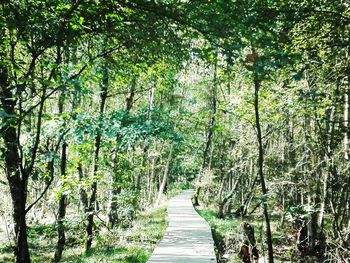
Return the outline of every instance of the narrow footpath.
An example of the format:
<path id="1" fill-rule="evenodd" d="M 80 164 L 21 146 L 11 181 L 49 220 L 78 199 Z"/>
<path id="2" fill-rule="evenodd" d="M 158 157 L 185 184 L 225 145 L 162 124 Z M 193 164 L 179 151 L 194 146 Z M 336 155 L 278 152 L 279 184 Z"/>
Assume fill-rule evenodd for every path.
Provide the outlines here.
<path id="1" fill-rule="evenodd" d="M 202 217 L 198 215 L 193 206 L 191 201 L 194 191 L 192 190 L 186 190 L 179 195 L 173 198 L 169 201 L 168 212 L 168 216 L 169 224 L 167 230 L 163 239 L 155 249 L 148 263 L 157 263 L 161 262 L 166 263 L 216 263 L 216 259 L 214 251 L 214 244 L 210 228 L 207 222 Z"/>

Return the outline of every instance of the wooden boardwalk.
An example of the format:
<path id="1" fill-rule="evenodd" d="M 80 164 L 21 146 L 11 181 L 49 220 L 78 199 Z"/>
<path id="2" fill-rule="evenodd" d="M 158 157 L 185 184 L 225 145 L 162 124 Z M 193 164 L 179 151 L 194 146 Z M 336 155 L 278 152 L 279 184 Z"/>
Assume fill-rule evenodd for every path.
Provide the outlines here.
<path id="1" fill-rule="evenodd" d="M 193 190 L 186 190 L 181 194 L 173 198 L 169 201 L 168 214 L 169 225 L 163 239 L 157 246 L 148 262 L 149 263 L 157 263 L 161 262 L 166 263 L 210 263 L 217 263 L 214 251 L 214 244 L 210 228 L 206 221 L 200 216 L 196 212 L 192 204 L 191 199 L 194 193 Z"/>

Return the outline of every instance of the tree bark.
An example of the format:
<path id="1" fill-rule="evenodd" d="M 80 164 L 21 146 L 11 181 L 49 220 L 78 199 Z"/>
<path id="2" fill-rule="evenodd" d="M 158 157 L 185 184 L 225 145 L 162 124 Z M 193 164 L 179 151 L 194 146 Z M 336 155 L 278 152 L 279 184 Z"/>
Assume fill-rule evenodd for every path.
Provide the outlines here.
<path id="1" fill-rule="evenodd" d="M 159 190 L 157 199 L 155 205 L 157 207 L 159 205 L 160 201 L 162 195 L 168 178 L 169 170 L 171 164 L 173 152 L 173 144 L 171 144 L 170 149 L 170 150 L 167 161 L 164 171 L 164 172 L 161 185 Z"/>
<path id="2" fill-rule="evenodd" d="M 86 192 L 84 188 L 81 187 L 79 190 L 80 200 L 81 205 L 82 203 L 83 209 L 85 212 L 88 206 L 88 197 Z M 80 161 L 77 168 L 79 177 L 79 181 L 81 181 L 85 178 L 82 164 Z"/>
<path id="3" fill-rule="evenodd" d="M 61 174 L 62 186 L 59 202 L 57 222 L 57 230 L 58 238 L 55 251 L 54 258 L 54 262 L 59 262 L 61 259 L 65 244 L 66 240 L 65 235 L 65 230 L 64 221 L 66 213 L 67 202 L 66 201 L 67 197 L 64 191 L 65 185 L 65 181 L 67 161 L 67 143 L 64 141 L 62 145 L 61 156 Z M 66 97 L 65 95 L 65 91 L 62 91 L 58 99 L 58 114 L 61 115 L 64 111 L 64 106 Z M 57 45 L 57 51 L 58 57 L 57 61 L 59 64 L 62 58 L 60 54 L 61 54 L 61 45 Z M 66 77 L 61 73 L 60 71 L 61 77 Z M 69 51 L 66 56 L 69 58 Z M 72 110 L 74 106 L 74 102 L 73 101 Z M 68 63 L 68 58 L 66 62 Z"/>
<path id="4" fill-rule="evenodd" d="M 126 111 L 129 113 L 131 110 L 133 106 L 134 102 L 135 91 L 136 83 L 136 77 L 134 77 L 130 86 L 128 95 L 126 99 Z"/>
<path id="5" fill-rule="evenodd" d="M 117 203 L 117 197 L 120 193 L 121 192 L 121 188 L 119 184 L 119 174 L 120 176 L 118 169 L 118 154 L 119 150 L 117 149 L 112 161 L 113 163 L 113 177 L 111 182 L 112 186 L 112 188 L 110 192 L 110 196 L 108 212 L 108 224 L 110 228 L 114 227 L 116 222 L 118 222 Z"/>
<path id="6" fill-rule="evenodd" d="M 118 153 L 124 153 L 126 152 L 118 147 L 117 146 L 115 154 L 112 161 L 113 165 L 113 169 L 112 188 L 110 191 L 108 209 L 108 227 L 113 228 L 118 220 L 117 205 L 117 198 L 121 191 L 121 187 L 119 185 L 119 177 L 120 177 L 118 169 Z M 126 112 L 129 114 L 133 106 L 134 102 L 135 91 L 136 85 L 136 77 L 134 77 L 131 82 L 127 96 L 125 102 L 126 107 L 125 108 Z M 136 184 L 135 188 L 139 191 L 139 187 L 140 173 L 136 179 Z M 121 125 L 123 128 L 126 124 L 128 116 L 121 121 Z"/>
<path id="7" fill-rule="evenodd" d="M 26 213 L 27 189 L 27 174 L 23 168 L 18 146 L 19 141 L 18 139 L 17 128 L 18 122 L 15 108 L 17 102 L 11 90 L 9 89 L 8 72 L 6 66 L 0 66 L 0 100 L 4 113 L 2 119 L 2 126 L 1 133 L 4 143 L 1 150 L 4 158 L 6 176 L 9 184 L 13 208 L 13 215 L 15 235 L 15 247 L 14 251 L 16 263 L 26 263 L 30 262 L 30 256 L 28 246 L 27 236 Z"/>
<path id="8" fill-rule="evenodd" d="M 147 161 L 148 149 L 149 147 L 146 143 L 143 147 L 143 152 L 141 166 L 141 170 L 137 175 L 136 184 L 136 188 L 139 193 L 141 192 L 141 189 L 142 175 L 145 175 L 145 173 L 147 166 Z"/>
<path id="9" fill-rule="evenodd" d="M 231 199 L 235 192 L 238 185 L 239 179 L 239 177 L 235 182 L 230 191 L 224 198 L 220 201 L 218 211 L 218 217 L 220 218 L 224 218 L 225 215 L 224 208 L 228 201 Z"/>
<path id="10" fill-rule="evenodd" d="M 61 259 L 65 244 L 66 240 L 65 235 L 65 231 L 64 220 L 66 212 L 66 206 L 67 206 L 65 193 L 61 193 L 59 204 L 57 223 L 58 240 L 57 242 L 56 249 L 54 257 L 54 262 L 59 262 Z M 67 153 L 67 144 L 64 142 L 62 146 L 61 163 L 61 175 L 64 181 L 65 174 L 66 175 Z"/>
<path id="11" fill-rule="evenodd" d="M 156 163 L 158 158 L 154 156 L 153 155 L 152 160 L 148 161 L 150 162 L 149 166 L 148 181 L 148 188 L 147 186 L 148 192 L 148 204 L 150 205 L 152 201 L 153 193 L 153 186 L 156 170 L 155 172 L 156 167 Z"/>
<path id="12" fill-rule="evenodd" d="M 258 154 L 259 152 L 258 161 L 258 170 L 262 192 L 266 199 L 268 191 L 266 187 L 265 178 L 263 169 L 264 163 L 264 151 L 262 139 L 262 134 L 260 122 L 259 103 L 259 93 L 261 82 L 256 75 L 254 78 L 254 99 L 255 121 L 257 131 L 258 147 Z M 264 214 L 266 226 L 266 234 L 268 247 L 269 263 L 273 263 L 274 261 L 273 252 L 272 235 L 269 216 L 268 209 L 267 200 L 264 200 L 263 205 Z"/>
<path id="13" fill-rule="evenodd" d="M 211 158 L 209 158 L 209 153 L 211 153 L 212 147 L 212 142 L 214 134 L 214 127 L 216 122 L 217 100 L 217 53 L 216 56 L 214 67 L 214 71 L 213 82 L 211 93 L 211 100 L 210 104 L 211 110 L 211 114 L 209 122 L 209 127 L 206 140 L 205 147 L 203 154 L 203 160 L 201 170 L 202 171 L 206 168 L 211 166 Z M 193 197 L 193 202 L 195 206 L 199 206 L 199 201 L 198 199 L 200 194 L 201 188 L 202 187 L 198 186 L 195 193 Z M 199 183 L 201 181 L 201 177 L 199 177 L 198 179 Z"/>
<path id="14" fill-rule="evenodd" d="M 86 228 L 87 238 L 85 250 L 88 253 L 91 249 L 93 237 L 94 213 L 95 206 L 97 195 L 97 179 L 95 178 L 97 175 L 100 150 L 102 134 L 99 130 L 95 138 L 94 149 L 95 149 L 94 154 L 93 176 L 92 180 L 93 180 L 89 202 L 86 210 L 87 218 L 87 224 Z M 105 108 L 106 101 L 108 93 L 108 74 L 107 67 L 108 66 L 104 65 L 103 72 L 104 74 L 101 85 L 100 106 L 100 116 L 102 116 L 104 112 Z"/>

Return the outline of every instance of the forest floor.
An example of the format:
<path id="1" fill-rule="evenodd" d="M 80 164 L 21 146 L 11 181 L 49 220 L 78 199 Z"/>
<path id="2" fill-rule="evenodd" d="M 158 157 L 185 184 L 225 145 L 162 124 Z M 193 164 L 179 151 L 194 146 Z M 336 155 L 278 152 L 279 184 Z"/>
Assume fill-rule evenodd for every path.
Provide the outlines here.
<path id="1" fill-rule="evenodd" d="M 163 240 L 158 245 L 155 249 L 148 263 L 164 262 L 171 263 L 177 263 L 181 262 L 186 263 L 203 263 L 216 262 L 216 259 L 214 251 L 214 244 L 210 227 L 204 219 L 198 215 L 193 206 L 191 201 L 194 191 L 192 190 L 187 190 L 170 200 L 168 208 L 168 215 L 169 225 Z"/>
<path id="2" fill-rule="evenodd" d="M 261 219 L 263 215 L 256 215 L 246 216 L 244 219 L 233 217 L 218 218 L 217 213 L 213 210 L 199 206 L 195 208 L 199 214 L 208 222 L 211 228 L 215 244 L 215 253 L 219 263 L 227 263 L 242 262 L 239 255 L 240 250 L 244 240 L 243 233 L 241 227 L 241 222 L 248 222 L 253 227 L 258 247 L 260 257 L 259 262 L 267 262 L 267 245 L 261 240 L 265 240 L 264 231 L 264 223 Z M 271 223 L 274 233 L 273 237 L 275 260 L 277 262 L 299 262 L 298 258 L 296 255 L 296 251 L 292 235 L 285 234 L 292 232 L 287 223 L 282 229 L 279 225 L 279 216 L 271 216 Z M 313 263 L 318 261 L 309 261 Z"/>
<path id="3" fill-rule="evenodd" d="M 147 261 L 156 245 L 162 238 L 167 227 L 166 209 L 163 205 L 163 207 L 145 212 L 139 214 L 130 227 L 125 229 L 117 229 L 108 231 L 107 229 L 101 230 L 96 236 L 93 249 L 87 254 L 84 253 L 84 229 L 78 228 L 73 230 L 67 231 L 67 243 L 63 255 L 62 263 L 84 263 L 107 262 L 134 263 L 143 263 Z M 38 224 L 36 225 L 30 225 L 28 230 L 32 262 L 35 263 L 51 262 L 55 250 L 56 238 L 57 234 L 55 229 L 54 224 Z M 14 262 L 13 259 L 11 244 L 7 242 L 0 242 L 0 262 Z"/>

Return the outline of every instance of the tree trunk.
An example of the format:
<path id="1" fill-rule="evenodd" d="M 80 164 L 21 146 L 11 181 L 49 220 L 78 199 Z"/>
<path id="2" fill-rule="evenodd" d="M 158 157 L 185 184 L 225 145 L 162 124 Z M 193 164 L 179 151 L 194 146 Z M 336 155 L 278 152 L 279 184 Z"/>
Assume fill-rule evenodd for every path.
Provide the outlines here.
<path id="1" fill-rule="evenodd" d="M 261 82 L 255 75 L 254 80 L 254 102 L 255 118 L 255 122 L 257 131 L 258 147 L 259 156 L 258 157 L 258 170 L 262 191 L 264 198 L 267 198 L 267 190 L 265 182 L 265 178 L 263 169 L 264 163 L 264 152 L 262 138 L 262 133 L 260 124 L 259 103 L 259 93 Z M 266 234 L 268 247 L 269 263 L 274 263 L 273 252 L 272 235 L 271 231 L 269 215 L 268 210 L 267 200 L 264 200 L 263 205 L 264 214 L 266 226 Z"/>
<path id="2" fill-rule="evenodd" d="M 344 158 L 347 163 L 349 160 L 349 153 L 350 127 L 349 123 L 350 103 L 350 65 L 346 68 L 348 73 L 345 81 L 344 108 L 344 131 L 345 129 L 344 136 Z M 345 203 L 346 211 L 344 217 L 347 217 L 348 222 L 346 223 L 348 224 L 347 228 L 350 229 L 349 205 L 348 201 L 343 202 Z M 349 189 L 350 183 L 350 176 L 348 175 L 346 180 L 346 184 Z M 348 50 L 345 57 L 349 58 L 350 48 L 348 48 Z M 346 191 L 346 196 L 349 197 L 349 191 Z M 350 234 L 348 234 L 348 240 L 350 240 Z M 349 198 L 345 198 L 345 200 L 349 200 Z"/>
<path id="3" fill-rule="evenodd" d="M 126 111 L 129 113 L 131 110 L 133 106 L 135 93 L 136 81 L 136 77 L 134 77 L 132 81 L 131 85 L 129 89 L 128 95 L 126 99 Z"/>
<path id="4" fill-rule="evenodd" d="M 19 154 L 18 143 L 17 125 L 18 123 L 15 109 L 16 105 L 16 100 L 13 95 L 11 90 L 9 88 L 8 76 L 6 66 L 0 66 L 0 98 L 1 106 L 6 114 L 3 114 L 2 121 L 2 129 L 1 136 L 4 142 L 1 150 L 4 160 L 6 176 L 9 184 L 13 207 L 13 215 L 15 235 L 15 248 L 14 250 L 16 263 L 26 263 L 30 262 L 30 256 L 28 246 L 27 236 L 26 213 L 27 189 L 27 179 L 28 177 L 21 164 L 22 162 Z"/>
<path id="5" fill-rule="evenodd" d="M 66 199 L 66 195 L 63 193 L 61 193 L 59 204 L 57 223 L 58 239 L 55 252 L 54 259 L 55 262 L 59 262 L 61 259 L 65 244 L 66 239 L 65 238 L 65 231 L 64 220 L 66 212 L 66 205 L 67 207 Z M 67 154 L 67 144 L 64 142 L 62 146 L 61 163 L 61 175 L 63 179 L 66 174 Z"/>
<path id="6" fill-rule="evenodd" d="M 66 213 L 66 205 L 67 207 L 66 199 L 67 199 L 66 195 L 63 190 L 60 195 L 58 211 L 57 224 L 57 230 L 58 238 L 55 251 L 54 258 L 54 262 L 59 262 L 61 259 L 65 244 L 66 240 L 65 235 L 65 230 L 64 221 Z M 61 155 L 61 172 L 62 188 L 65 189 L 65 181 L 67 161 L 67 143 L 63 140 Z M 65 95 L 65 91 L 62 91 L 58 99 L 58 114 L 61 115 L 64 111 L 64 106 L 66 97 Z M 57 53 L 60 54 L 60 44 L 57 48 Z M 68 76 L 63 75 L 60 71 L 61 77 L 65 78 Z M 58 55 L 59 61 L 57 62 L 61 61 L 61 55 Z M 72 104 L 72 112 L 74 108 L 74 101 Z M 67 58 L 69 58 L 69 54 L 67 54 Z M 67 62 L 68 64 L 68 59 Z"/>
<path id="7" fill-rule="evenodd" d="M 83 211 L 87 211 L 86 210 L 88 206 L 88 199 L 87 194 L 84 188 L 80 188 L 79 191 L 80 198 L 80 202 L 83 206 Z M 85 176 L 84 175 L 83 167 L 81 162 L 79 162 L 77 168 L 79 177 L 79 181 L 81 181 L 83 180 Z"/>
<path id="8" fill-rule="evenodd" d="M 98 170 L 98 166 L 102 133 L 98 132 L 95 138 L 94 149 L 95 147 L 94 156 L 94 160 L 92 180 L 93 180 L 89 202 L 86 210 L 87 218 L 87 224 L 86 228 L 87 238 L 85 250 L 86 252 L 90 251 L 92 244 L 93 236 L 94 214 L 95 205 L 96 201 L 97 193 L 97 181 L 96 177 Z M 103 71 L 104 75 L 101 85 L 100 106 L 100 116 L 102 116 L 104 112 L 105 108 L 106 101 L 108 93 L 107 94 L 108 88 L 108 76 L 107 65 L 104 65 Z"/>
<path id="9" fill-rule="evenodd" d="M 109 203 L 108 216 L 108 227 L 112 229 L 118 221 L 119 219 L 117 211 L 117 197 L 119 193 L 120 195 L 120 188 L 115 188 L 115 186 L 114 185 L 112 190 L 111 190 Z"/>
<path id="10" fill-rule="evenodd" d="M 224 207 L 232 197 L 233 196 L 235 192 L 239 182 L 239 177 L 235 182 L 230 191 L 224 198 L 220 201 L 218 211 L 218 216 L 219 218 L 223 218 L 225 215 Z"/>
<path id="11" fill-rule="evenodd" d="M 153 191 L 153 183 L 155 175 L 155 171 L 156 167 L 157 157 L 153 156 L 151 162 L 151 164 L 149 168 L 150 169 L 148 175 L 148 204 L 150 205 L 152 201 Z"/>
<path id="12" fill-rule="evenodd" d="M 114 227 L 116 222 L 118 222 L 117 203 L 117 197 L 120 193 L 121 192 L 121 188 L 119 184 L 119 180 L 118 161 L 118 149 L 117 149 L 112 161 L 113 165 L 113 177 L 111 183 L 112 184 L 112 188 L 110 192 L 108 214 L 108 224 L 110 228 Z"/>
<path id="13" fill-rule="evenodd" d="M 207 137 L 203 154 L 203 160 L 202 164 L 201 171 L 208 167 L 210 168 L 211 158 L 209 158 L 212 148 L 212 142 L 214 134 L 214 127 L 216 122 L 217 100 L 217 57 L 216 57 L 214 66 L 214 70 L 213 83 L 211 93 L 211 100 L 210 104 L 211 110 L 211 114 L 209 123 L 209 127 L 207 135 Z M 195 206 L 199 206 L 199 201 L 198 199 L 200 194 L 201 188 L 202 187 L 198 186 L 195 193 L 193 197 L 193 202 Z M 199 177 L 198 179 L 199 183 L 201 181 L 201 177 Z"/>
<path id="14" fill-rule="evenodd" d="M 88 204 L 86 214 L 87 212 L 87 222 L 86 231 L 87 235 L 86 248 L 86 252 L 89 252 L 91 248 L 92 244 L 93 236 L 94 214 L 95 205 L 97 194 L 97 183 L 96 178 L 93 178 L 93 181 L 92 185 L 90 198 Z M 101 136 L 99 133 L 96 137 L 95 142 L 94 164 L 93 173 L 93 177 L 95 177 L 97 173 L 98 169 L 98 163 L 100 147 L 101 140 Z"/>
<path id="15" fill-rule="evenodd" d="M 121 150 L 118 146 L 112 161 L 113 165 L 113 169 L 112 188 L 110 192 L 108 208 L 108 227 L 113 228 L 118 220 L 117 205 L 117 196 L 121 193 L 121 188 L 118 181 L 119 180 L 118 163 L 118 153 L 125 153 L 125 150 Z M 134 77 L 129 88 L 128 94 L 125 101 L 126 108 L 126 112 L 129 114 L 133 106 L 134 102 L 135 91 L 136 85 L 136 77 Z M 138 174 L 136 180 L 136 184 L 135 188 L 139 191 L 139 186 L 140 174 Z M 120 122 L 123 128 L 126 124 L 128 116 Z"/>
<path id="16" fill-rule="evenodd" d="M 256 245 L 256 241 L 254 232 L 254 228 L 248 223 L 244 221 L 241 225 L 241 230 L 243 231 L 245 239 L 243 246 L 241 248 L 240 255 L 244 263 L 245 262 L 257 262 L 259 258 L 259 252 Z"/>
<path id="17" fill-rule="evenodd" d="M 150 146 L 146 145 L 143 148 L 143 152 L 141 166 L 141 170 L 137 175 L 136 184 L 136 188 L 139 193 L 141 192 L 141 189 L 142 175 L 146 175 L 144 174 L 144 170 L 145 172 L 147 167 L 147 163 L 148 147 Z"/>
<path id="18" fill-rule="evenodd" d="M 26 263 L 30 262 L 30 257 L 27 239 L 27 235 L 26 214 L 25 210 L 26 198 L 26 186 L 21 181 L 18 185 L 14 186 L 10 186 L 11 190 L 11 194 L 13 201 L 13 205 L 14 209 L 13 214 L 14 221 L 15 227 L 14 225 L 16 240 L 15 255 L 15 259 L 16 263 Z M 16 177 L 19 176 L 17 173 Z"/>
<path id="19" fill-rule="evenodd" d="M 27 187 L 26 178 L 25 180 L 26 175 L 21 174 L 19 170 L 19 159 L 16 142 L 16 132 L 15 128 L 8 127 L 4 132 L 2 136 L 5 142 L 5 149 L 3 149 L 3 153 L 5 158 L 6 172 L 7 177 L 9 184 L 12 199 L 13 209 L 13 215 L 15 235 L 15 254 L 16 262 L 30 262 L 29 252 L 27 238 L 26 211 Z"/>
<path id="20" fill-rule="evenodd" d="M 160 201 L 162 195 L 168 178 L 169 170 L 171 164 L 173 152 L 173 144 L 170 145 L 170 150 L 169 154 L 165 168 L 161 185 L 159 190 L 157 199 L 155 205 L 157 207 L 159 205 Z"/>
<path id="21" fill-rule="evenodd" d="M 344 84 L 345 88 L 344 97 L 344 110 L 343 115 L 344 135 L 344 158 L 347 162 L 349 159 L 349 141 L 350 137 L 349 122 L 350 101 L 350 86 L 349 88 L 350 82 L 350 75 L 349 77 L 350 71 L 350 65 L 348 68 L 348 75 L 346 79 Z M 349 50 L 346 55 L 347 59 L 349 56 Z"/>

